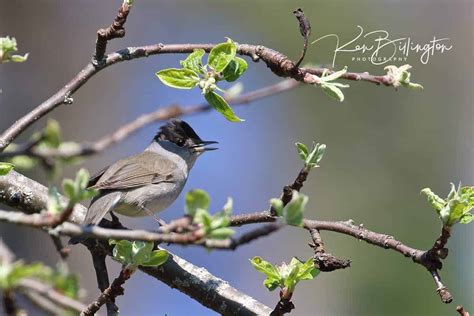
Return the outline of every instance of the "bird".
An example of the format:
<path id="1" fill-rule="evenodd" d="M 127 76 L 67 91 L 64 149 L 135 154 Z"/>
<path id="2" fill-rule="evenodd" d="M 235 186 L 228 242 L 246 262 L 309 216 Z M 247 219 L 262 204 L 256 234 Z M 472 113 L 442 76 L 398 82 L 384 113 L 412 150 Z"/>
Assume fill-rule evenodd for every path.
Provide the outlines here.
<path id="1" fill-rule="evenodd" d="M 189 173 L 199 156 L 205 152 L 218 149 L 214 147 L 206 147 L 207 145 L 219 143 L 215 141 L 203 141 L 189 124 L 182 120 L 174 119 L 161 127 L 149 146 L 141 153 L 122 159 L 101 170 L 89 179 L 88 188 L 98 190 L 98 194 L 92 200 L 86 214 L 83 225 L 97 225 L 107 213 L 112 212 L 131 217 L 140 217 L 149 215 L 163 210 L 176 200 L 186 183 Z M 82 240 L 72 238 L 70 243 L 76 243 Z"/>

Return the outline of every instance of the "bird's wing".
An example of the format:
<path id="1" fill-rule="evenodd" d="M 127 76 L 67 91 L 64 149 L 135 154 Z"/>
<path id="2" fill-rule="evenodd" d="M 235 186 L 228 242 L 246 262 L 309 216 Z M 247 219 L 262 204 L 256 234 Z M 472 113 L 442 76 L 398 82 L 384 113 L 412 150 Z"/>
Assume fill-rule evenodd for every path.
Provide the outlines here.
<path id="1" fill-rule="evenodd" d="M 111 167 L 109 166 L 106 167 L 100 170 L 91 176 L 90 177 L 88 181 L 88 188 L 89 188 L 95 185 L 103 174 Z"/>
<path id="2" fill-rule="evenodd" d="M 133 188 L 163 182 L 173 182 L 173 171 L 175 171 L 177 167 L 172 161 L 152 152 L 144 152 L 137 155 L 119 161 L 106 169 L 91 188 L 102 190 L 120 190 Z"/>

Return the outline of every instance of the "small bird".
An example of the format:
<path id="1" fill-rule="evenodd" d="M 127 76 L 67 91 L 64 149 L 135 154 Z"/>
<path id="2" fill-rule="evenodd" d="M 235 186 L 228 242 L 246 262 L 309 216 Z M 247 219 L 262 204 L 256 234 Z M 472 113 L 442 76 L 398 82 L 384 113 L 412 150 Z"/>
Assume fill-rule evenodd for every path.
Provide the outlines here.
<path id="1" fill-rule="evenodd" d="M 196 133 L 189 124 L 181 120 L 175 119 L 161 127 L 151 143 L 142 153 L 122 159 L 100 171 L 89 179 L 89 187 L 99 190 L 99 194 L 91 201 L 83 225 L 97 225 L 107 213 L 112 211 L 124 215 L 134 217 L 146 216 L 165 209 L 176 200 L 183 188 L 190 172 L 197 158 L 204 152 L 218 149 L 204 146 L 217 143 L 216 141 L 203 141 Z"/>

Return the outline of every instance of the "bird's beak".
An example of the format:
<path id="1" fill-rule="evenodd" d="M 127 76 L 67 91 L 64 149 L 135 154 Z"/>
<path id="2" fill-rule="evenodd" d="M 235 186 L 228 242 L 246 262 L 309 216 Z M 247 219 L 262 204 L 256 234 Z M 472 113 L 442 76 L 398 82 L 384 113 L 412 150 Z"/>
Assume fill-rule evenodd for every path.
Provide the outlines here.
<path id="1" fill-rule="evenodd" d="M 213 147 L 204 147 L 211 144 L 216 144 L 219 142 L 215 141 L 201 141 L 200 143 L 193 146 L 194 152 L 201 153 L 207 151 L 217 150 L 219 148 Z"/>

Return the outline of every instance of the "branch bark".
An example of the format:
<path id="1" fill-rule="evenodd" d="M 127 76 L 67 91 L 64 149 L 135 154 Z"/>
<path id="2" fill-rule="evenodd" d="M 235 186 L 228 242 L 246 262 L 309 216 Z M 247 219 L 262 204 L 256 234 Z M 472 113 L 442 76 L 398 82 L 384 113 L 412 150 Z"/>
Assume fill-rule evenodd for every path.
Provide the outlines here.
<path id="1" fill-rule="evenodd" d="M 120 62 L 161 54 L 177 54 L 190 53 L 197 49 L 204 49 L 207 53 L 217 44 L 173 44 L 165 45 L 160 43 L 158 44 L 135 47 L 130 47 L 117 51 L 106 56 L 103 65 L 96 67 L 91 63 L 87 64 L 80 72 L 55 94 L 19 119 L 11 126 L 4 131 L 0 136 L 0 153 L 17 137 L 26 129 L 36 121 L 44 116 L 62 104 L 70 104 L 73 102 L 72 95 L 90 79 L 101 70 Z M 237 48 L 237 53 L 251 57 L 253 61 L 262 60 L 272 72 L 281 77 L 288 77 L 304 83 L 314 83 L 313 75 L 320 76 L 327 69 L 323 68 L 303 68 L 295 67 L 295 63 L 283 54 L 267 47 L 259 45 L 239 44 Z M 365 81 L 388 86 L 394 85 L 393 79 L 386 75 L 380 76 L 376 76 L 366 73 L 347 73 L 339 78 L 348 80 Z"/>
<path id="2" fill-rule="evenodd" d="M 225 281 L 216 277 L 203 268 L 198 267 L 187 261 L 175 255 L 170 253 L 170 259 L 162 266 L 155 268 L 139 268 L 144 272 L 178 290 L 217 312 L 232 315 L 265 315 L 271 312 L 270 308 L 232 287 Z M 45 208 L 48 199 L 47 188 L 36 182 L 12 170 L 8 175 L 0 177 L 0 202 L 4 203 L 29 212 L 39 212 Z M 71 222 L 81 222 L 87 210 L 84 206 L 77 204 L 69 222 L 63 223 L 58 229 L 66 225 L 75 225 Z M 4 193 L 2 189 L 10 187 L 18 190 L 16 194 Z"/>

